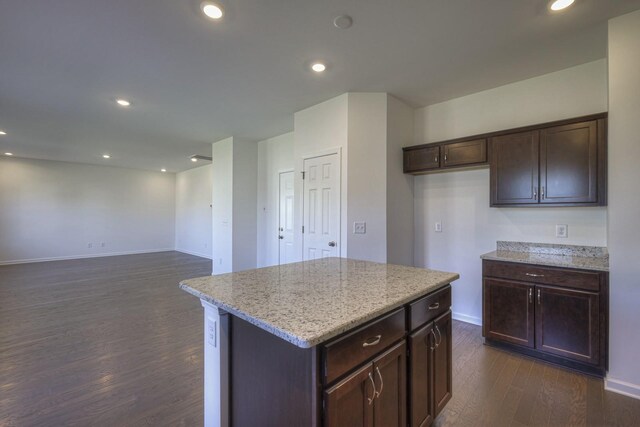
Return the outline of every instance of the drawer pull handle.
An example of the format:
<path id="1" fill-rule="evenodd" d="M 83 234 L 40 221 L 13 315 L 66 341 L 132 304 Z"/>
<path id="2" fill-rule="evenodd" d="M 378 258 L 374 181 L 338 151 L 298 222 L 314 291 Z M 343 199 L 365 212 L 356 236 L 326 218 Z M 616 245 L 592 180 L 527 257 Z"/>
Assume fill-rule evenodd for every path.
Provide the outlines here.
<path id="1" fill-rule="evenodd" d="M 437 339 L 433 328 L 432 330 L 431 328 L 430 335 L 434 336 L 433 337 L 433 345 L 429 342 L 430 349 L 433 350 L 437 347 L 437 343 L 436 345 Z M 427 338 L 429 336 L 428 334 Z"/>
<path id="2" fill-rule="evenodd" d="M 377 336 L 370 338 L 363 343 L 362 346 L 365 347 L 374 346 L 380 343 L 382 335 L 377 335 Z"/>
<path id="3" fill-rule="evenodd" d="M 376 398 L 378 398 L 382 392 L 383 390 L 383 380 L 379 367 L 376 367 L 376 374 L 377 372 L 379 379 L 380 377 L 380 390 L 376 392 Z"/>
<path id="4" fill-rule="evenodd" d="M 436 303 L 429 305 L 428 308 L 430 310 L 434 310 L 438 309 L 440 305 L 439 302 L 436 302 Z"/>
<path id="5" fill-rule="evenodd" d="M 544 277 L 544 275 L 542 274 L 526 273 L 525 274 L 526 276 L 533 277 Z"/>
<path id="6" fill-rule="evenodd" d="M 371 373 L 370 372 L 368 376 L 372 386 L 373 391 L 371 397 L 368 397 L 368 403 L 370 406 L 373 402 L 376 396 L 376 390 L 375 383 L 373 377 Z"/>
<path id="7" fill-rule="evenodd" d="M 438 326 L 436 324 L 436 330 L 438 334 L 439 338 L 437 343 L 436 344 L 436 348 L 438 348 L 442 341 L 442 336 L 441 331 L 440 331 Z"/>

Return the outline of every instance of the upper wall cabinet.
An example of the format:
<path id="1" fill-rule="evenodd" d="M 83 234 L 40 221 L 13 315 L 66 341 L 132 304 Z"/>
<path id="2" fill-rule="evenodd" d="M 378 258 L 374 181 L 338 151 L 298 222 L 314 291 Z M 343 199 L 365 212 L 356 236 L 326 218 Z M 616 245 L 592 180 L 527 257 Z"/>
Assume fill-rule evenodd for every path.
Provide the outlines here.
<path id="1" fill-rule="evenodd" d="M 605 119 L 599 119 L 548 127 L 538 130 L 499 136 L 491 138 L 492 154 L 490 164 L 490 176 L 491 206 L 589 206 L 606 205 L 606 156 Z"/>
<path id="2" fill-rule="evenodd" d="M 496 207 L 576 206 L 605 206 L 607 202 L 606 180 L 607 170 L 607 113 L 603 113 L 584 117 L 502 131 L 451 141 L 404 148 L 404 173 L 419 174 L 444 171 L 449 169 L 490 165 L 490 205 Z"/>
<path id="3" fill-rule="evenodd" d="M 487 139 L 476 139 L 472 140 L 426 145 L 411 147 L 404 148 L 404 173 L 420 174 L 439 169 L 444 169 L 465 167 L 483 165 L 487 165 Z"/>

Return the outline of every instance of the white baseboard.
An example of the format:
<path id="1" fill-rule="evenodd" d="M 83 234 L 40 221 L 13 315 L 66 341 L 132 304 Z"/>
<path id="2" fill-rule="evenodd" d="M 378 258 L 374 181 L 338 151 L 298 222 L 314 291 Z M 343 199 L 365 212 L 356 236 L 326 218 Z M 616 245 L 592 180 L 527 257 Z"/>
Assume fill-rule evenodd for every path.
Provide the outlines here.
<path id="1" fill-rule="evenodd" d="M 4 261 L 0 261 L 0 265 L 9 265 L 33 263 L 54 261 L 58 261 L 80 259 L 95 258 L 115 256 L 154 253 L 173 251 L 175 251 L 175 248 L 164 248 L 160 249 L 142 250 L 105 253 L 99 254 L 88 254 L 54 257 L 39 258 L 15 260 Z"/>
<path id="2" fill-rule="evenodd" d="M 452 318 L 456 320 L 480 326 L 482 326 L 482 319 L 477 317 L 471 316 L 465 314 L 453 312 L 452 314 Z"/>
<path id="3" fill-rule="evenodd" d="M 611 378 L 612 377 L 606 377 L 604 382 L 604 386 L 605 390 L 606 390 L 620 394 L 637 399 L 640 399 L 640 385 L 634 384 L 619 380 Z"/>
<path id="4" fill-rule="evenodd" d="M 212 259 L 212 255 L 210 254 L 206 254 L 179 248 L 175 248 L 175 251 L 187 254 L 204 258 L 208 259 Z"/>

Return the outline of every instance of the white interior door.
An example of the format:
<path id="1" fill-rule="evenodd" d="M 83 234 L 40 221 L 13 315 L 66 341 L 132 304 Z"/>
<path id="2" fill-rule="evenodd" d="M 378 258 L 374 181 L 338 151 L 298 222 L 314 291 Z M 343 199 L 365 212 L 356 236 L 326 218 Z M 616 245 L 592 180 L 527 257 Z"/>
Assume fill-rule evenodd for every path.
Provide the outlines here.
<path id="1" fill-rule="evenodd" d="M 338 154 L 333 154 L 304 160 L 304 201 L 303 208 L 304 212 L 303 251 L 303 260 L 308 260 L 325 257 L 337 257 L 340 253 L 339 241 L 340 233 L 340 163 Z"/>
<path id="2" fill-rule="evenodd" d="M 294 235 L 293 223 L 294 221 L 294 172 L 284 172 L 279 174 L 279 227 L 278 231 L 279 243 L 279 264 L 287 264 L 295 261 L 295 254 L 293 249 Z"/>

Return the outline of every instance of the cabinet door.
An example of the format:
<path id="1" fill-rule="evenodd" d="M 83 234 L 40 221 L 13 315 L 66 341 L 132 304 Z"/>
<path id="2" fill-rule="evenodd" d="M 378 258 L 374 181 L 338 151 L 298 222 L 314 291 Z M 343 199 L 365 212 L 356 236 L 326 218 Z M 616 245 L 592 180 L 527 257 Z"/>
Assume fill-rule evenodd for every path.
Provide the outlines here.
<path id="1" fill-rule="evenodd" d="M 414 332 L 409 336 L 410 362 L 409 373 L 410 425 L 412 427 L 425 427 L 430 425 L 434 419 L 433 412 L 433 392 L 432 388 L 433 378 L 433 352 L 436 340 L 432 322 Z"/>
<path id="2" fill-rule="evenodd" d="M 491 206 L 537 204 L 539 199 L 538 189 L 539 185 L 539 131 L 533 131 L 507 135 L 491 138 L 491 156 L 490 179 Z"/>
<path id="3" fill-rule="evenodd" d="M 413 150 L 404 151 L 404 172 L 408 173 L 426 171 L 439 168 L 440 166 L 440 146 L 436 146 L 432 147 L 426 147 Z"/>
<path id="4" fill-rule="evenodd" d="M 487 161 L 487 140 L 485 139 L 484 139 L 447 144 L 442 145 L 443 157 L 443 167 L 458 167 L 462 166 L 486 163 Z"/>
<path id="5" fill-rule="evenodd" d="M 597 126 L 596 121 L 587 122 L 549 128 L 541 130 L 540 143 L 540 202 L 545 204 L 564 203 L 597 203 Z"/>
<path id="6" fill-rule="evenodd" d="M 434 327 L 437 340 L 434 351 L 433 364 L 433 386 L 434 408 L 434 417 L 437 417 L 451 398 L 452 394 L 452 320 L 451 311 L 445 314 L 434 321 Z"/>
<path id="7" fill-rule="evenodd" d="M 483 335 L 487 338 L 511 343 L 533 348 L 535 343 L 534 338 L 534 305 L 533 300 L 534 286 L 511 281 L 485 278 L 483 282 L 483 295 L 484 299 L 483 314 Z"/>
<path id="8" fill-rule="evenodd" d="M 373 364 L 376 389 L 376 398 L 374 404 L 374 426 L 395 427 L 406 427 L 406 341 L 401 342 L 374 360 Z"/>
<path id="9" fill-rule="evenodd" d="M 542 286 L 536 286 L 536 348 L 541 351 L 579 361 L 597 365 L 600 360 L 600 354 L 599 295 L 596 293 Z"/>
<path id="10" fill-rule="evenodd" d="M 375 394 L 373 372 L 373 365 L 369 363 L 342 381 L 325 391 L 324 395 L 325 403 L 325 426 L 330 427 L 334 427 L 351 426 L 356 427 L 373 426 L 373 407 L 375 399 Z"/>

